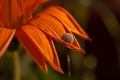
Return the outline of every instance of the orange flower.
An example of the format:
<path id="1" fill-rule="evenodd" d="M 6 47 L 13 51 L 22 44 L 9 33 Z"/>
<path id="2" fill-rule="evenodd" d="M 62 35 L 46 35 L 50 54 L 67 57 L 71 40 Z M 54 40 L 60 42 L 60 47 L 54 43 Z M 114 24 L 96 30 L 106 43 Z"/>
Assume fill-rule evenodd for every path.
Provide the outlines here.
<path id="1" fill-rule="evenodd" d="M 34 16 L 32 16 L 33 12 L 38 8 L 38 6 L 47 1 L 48 0 L 0 0 L 0 57 L 4 54 L 11 41 L 14 36 L 18 39 L 26 50 L 37 64 L 43 71 L 48 72 L 46 63 L 50 63 L 48 64 L 55 70 L 61 73 L 63 73 L 62 68 L 61 70 L 60 64 L 55 47 L 54 46 L 53 39 L 63 44 L 69 48 L 76 50 L 78 50 L 84 52 L 80 46 L 79 45 L 76 39 L 73 34 L 74 33 L 85 39 L 90 39 L 86 33 L 84 31 L 78 24 L 74 19 L 67 11 L 62 8 L 58 6 L 55 6 L 49 7 Z M 74 39 L 73 40 L 71 43 L 66 41 L 72 40 L 70 39 Z"/>

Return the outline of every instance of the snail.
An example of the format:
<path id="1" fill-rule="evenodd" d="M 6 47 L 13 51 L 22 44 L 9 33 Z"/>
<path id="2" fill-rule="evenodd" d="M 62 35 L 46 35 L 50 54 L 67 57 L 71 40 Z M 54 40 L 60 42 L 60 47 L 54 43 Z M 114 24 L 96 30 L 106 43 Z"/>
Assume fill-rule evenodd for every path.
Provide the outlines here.
<path id="1" fill-rule="evenodd" d="M 74 41 L 74 38 L 72 34 L 68 33 L 64 34 L 61 36 L 61 39 L 65 41 L 66 42 L 70 43 L 71 45 Z"/>

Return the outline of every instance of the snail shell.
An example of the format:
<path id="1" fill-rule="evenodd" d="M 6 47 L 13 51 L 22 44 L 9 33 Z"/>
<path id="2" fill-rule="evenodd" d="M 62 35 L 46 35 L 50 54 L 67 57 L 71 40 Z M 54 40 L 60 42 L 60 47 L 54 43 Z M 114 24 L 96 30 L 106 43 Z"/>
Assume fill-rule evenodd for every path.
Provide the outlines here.
<path id="1" fill-rule="evenodd" d="M 61 38 L 63 40 L 66 42 L 71 43 L 71 45 L 74 41 L 73 35 L 69 33 L 65 33 L 67 34 L 63 34 Z"/>

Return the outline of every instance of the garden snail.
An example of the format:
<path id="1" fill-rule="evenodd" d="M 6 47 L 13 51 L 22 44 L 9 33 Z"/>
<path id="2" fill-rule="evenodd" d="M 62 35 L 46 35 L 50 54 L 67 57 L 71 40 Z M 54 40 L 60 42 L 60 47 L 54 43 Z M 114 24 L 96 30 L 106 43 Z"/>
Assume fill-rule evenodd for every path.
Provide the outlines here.
<path id="1" fill-rule="evenodd" d="M 61 38 L 63 40 L 66 42 L 71 43 L 71 45 L 74 41 L 74 38 L 72 34 L 68 33 L 64 34 L 63 34 Z"/>

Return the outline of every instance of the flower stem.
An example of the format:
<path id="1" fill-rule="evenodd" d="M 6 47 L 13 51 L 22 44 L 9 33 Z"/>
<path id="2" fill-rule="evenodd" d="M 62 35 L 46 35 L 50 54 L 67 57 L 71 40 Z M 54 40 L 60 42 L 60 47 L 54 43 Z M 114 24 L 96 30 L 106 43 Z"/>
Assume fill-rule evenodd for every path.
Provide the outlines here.
<path id="1" fill-rule="evenodd" d="M 68 74 L 69 80 L 71 80 L 71 63 L 70 58 L 70 54 L 67 54 L 67 58 L 68 70 Z"/>
<path id="2" fill-rule="evenodd" d="M 18 51 L 14 51 L 13 56 L 14 61 L 13 59 L 14 62 L 14 80 L 20 80 L 20 62 L 19 58 Z"/>

